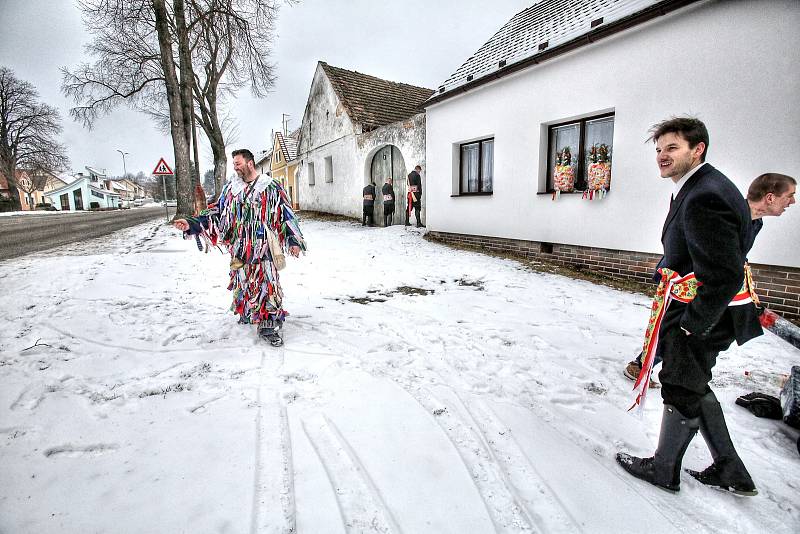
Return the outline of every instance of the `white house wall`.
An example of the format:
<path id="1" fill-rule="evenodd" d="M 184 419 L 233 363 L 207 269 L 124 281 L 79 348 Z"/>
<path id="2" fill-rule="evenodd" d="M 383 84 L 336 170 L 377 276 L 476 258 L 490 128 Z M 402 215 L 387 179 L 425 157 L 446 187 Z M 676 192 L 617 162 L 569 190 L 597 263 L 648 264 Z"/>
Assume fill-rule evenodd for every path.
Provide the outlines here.
<path id="1" fill-rule="evenodd" d="M 301 142 L 298 148 L 298 157 L 301 161 L 298 185 L 301 209 L 351 215 L 353 198 L 360 198 L 360 188 L 354 193 L 358 178 L 354 177 L 352 171 L 356 165 L 355 129 L 334 91 L 322 68 L 318 65 L 312 84 L 302 124 Z M 325 182 L 325 161 L 326 157 L 332 157 L 333 167 L 333 182 Z M 308 183 L 308 162 L 314 163 L 315 181 L 314 186 Z"/>
<path id="2" fill-rule="evenodd" d="M 431 230 L 657 253 L 661 252 L 660 234 L 673 183 L 658 176 L 652 143 L 644 143 L 651 125 L 674 115 L 693 114 L 705 122 L 711 132 L 708 161 L 723 172 L 745 193 L 750 181 L 763 172 L 779 172 L 800 178 L 800 150 L 795 146 L 800 116 L 800 71 L 796 60 L 800 44 L 800 3 L 793 1 L 746 2 L 730 1 L 700 3 L 427 108 L 427 224 Z M 556 201 L 542 192 L 547 154 L 546 125 L 609 111 L 615 112 L 611 192 L 603 201 L 583 201 L 579 195 L 563 195 Z M 492 196 L 454 197 L 453 180 L 457 173 L 459 142 L 494 136 L 494 180 Z M 769 217 L 750 255 L 751 262 L 800 267 L 800 206 L 791 208 L 779 219 Z"/>

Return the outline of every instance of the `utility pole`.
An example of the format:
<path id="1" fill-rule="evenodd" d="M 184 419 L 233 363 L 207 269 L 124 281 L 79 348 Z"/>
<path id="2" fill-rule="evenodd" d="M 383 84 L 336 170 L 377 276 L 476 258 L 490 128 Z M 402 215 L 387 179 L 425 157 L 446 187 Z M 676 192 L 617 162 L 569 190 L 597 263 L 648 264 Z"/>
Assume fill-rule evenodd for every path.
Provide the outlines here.
<path id="1" fill-rule="evenodd" d="M 117 153 L 118 152 L 122 155 L 124 175 L 123 174 L 123 179 L 127 179 L 127 174 L 125 156 L 130 154 L 119 149 L 116 149 Z M 126 199 L 128 203 L 128 208 L 130 208 L 130 199 L 128 193 L 128 186 L 126 183 L 125 187 L 126 193 Z"/>
<path id="2" fill-rule="evenodd" d="M 288 126 L 290 115 L 288 114 L 282 113 L 282 129 L 284 137 L 288 136 Z"/>

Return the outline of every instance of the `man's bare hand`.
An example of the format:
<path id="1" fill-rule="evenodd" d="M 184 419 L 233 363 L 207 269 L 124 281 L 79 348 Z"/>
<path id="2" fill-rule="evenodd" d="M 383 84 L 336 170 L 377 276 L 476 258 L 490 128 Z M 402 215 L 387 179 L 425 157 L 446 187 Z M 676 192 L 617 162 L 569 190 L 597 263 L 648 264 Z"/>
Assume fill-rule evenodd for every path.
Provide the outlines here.
<path id="1" fill-rule="evenodd" d="M 299 257 L 301 250 L 299 246 L 293 246 L 289 247 L 289 252 L 292 256 L 296 258 Z"/>
<path id="2" fill-rule="evenodd" d="M 190 227 L 189 222 L 185 219 L 175 219 L 172 224 L 178 229 L 182 231 L 188 231 Z"/>

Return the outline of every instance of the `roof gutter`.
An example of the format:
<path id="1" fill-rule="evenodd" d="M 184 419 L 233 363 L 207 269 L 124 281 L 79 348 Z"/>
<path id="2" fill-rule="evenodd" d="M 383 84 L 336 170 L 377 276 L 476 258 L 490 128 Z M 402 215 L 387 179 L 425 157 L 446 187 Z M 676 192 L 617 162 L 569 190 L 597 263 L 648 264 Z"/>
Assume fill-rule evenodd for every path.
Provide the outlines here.
<path id="1" fill-rule="evenodd" d="M 586 34 L 517 62 L 503 67 L 492 73 L 445 92 L 440 93 L 433 96 L 422 105 L 426 108 L 432 105 L 514 73 L 564 54 L 626 30 L 697 2 L 699 0 L 665 0 L 639 12 L 606 25 L 602 25 Z"/>

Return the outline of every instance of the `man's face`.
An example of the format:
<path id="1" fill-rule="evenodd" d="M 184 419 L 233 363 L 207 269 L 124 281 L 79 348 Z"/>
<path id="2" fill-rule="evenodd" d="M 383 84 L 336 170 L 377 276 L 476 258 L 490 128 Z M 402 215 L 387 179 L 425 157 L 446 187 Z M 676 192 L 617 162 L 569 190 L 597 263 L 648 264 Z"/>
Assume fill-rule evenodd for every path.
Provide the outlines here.
<path id="1" fill-rule="evenodd" d="M 767 202 L 766 205 L 766 211 L 765 215 L 774 216 L 779 216 L 791 205 L 795 203 L 795 199 L 796 185 L 791 185 L 789 189 L 781 195 L 777 195 L 773 193 L 768 193 L 766 197 Z"/>
<path id="2" fill-rule="evenodd" d="M 660 174 L 662 178 L 670 178 L 676 182 L 691 169 L 700 163 L 700 158 L 705 148 L 705 144 L 701 142 L 694 148 L 690 148 L 689 142 L 680 135 L 676 133 L 665 133 L 656 140 L 656 158 Z"/>
<path id="3" fill-rule="evenodd" d="M 247 160 L 241 155 L 236 155 L 233 159 L 233 166 L 235 171 L 240 178 L 246 177 L 248 173 L 247 170 Z"/>

